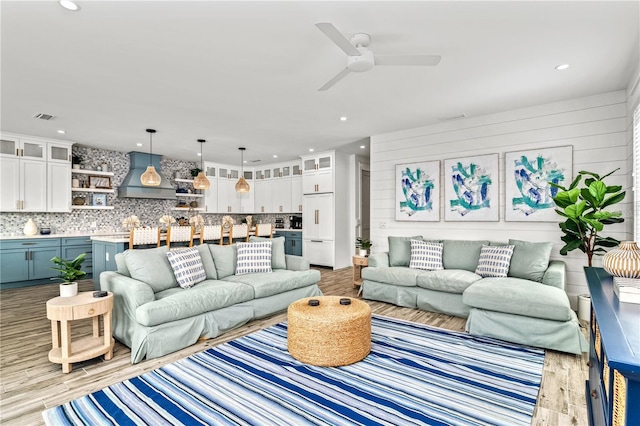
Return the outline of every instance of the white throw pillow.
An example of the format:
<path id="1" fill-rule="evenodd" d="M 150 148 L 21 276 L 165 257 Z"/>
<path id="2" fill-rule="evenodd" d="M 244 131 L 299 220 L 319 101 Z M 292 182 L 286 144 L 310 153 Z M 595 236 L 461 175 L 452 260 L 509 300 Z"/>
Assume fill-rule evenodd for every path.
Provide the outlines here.
<path id="1" fill-rule="evenodd" d="M 495 246 L 489 246 L 483 245 L 481 251 L 477 267 L 475 273 L 483 277 L 507 277 L 511 259 L 515 245 Z"/>
<path id="2" fill-rule="evenodd" d="M 199 251 L 195 246 L 190 248 L 171 250 L 166 253 L 170 264 L 172 268 L 178 284 L 183 288 L 189 288 L 200 282 L 206 280 L 206 274 Z"/>
<path id="3" fill-rule="evenodd" d="M 272 241 L 257 241 L 259 242 L 237 243 L 237 256 L 236 275 L 240 275 L 252 273 L 272 272 L 271 260 L 272 254 Z"/>
<path id="4" fill-rule="evenodd" d="M 410 251 L 410 262 L 409 267 L 414 269 L 435 270 L 443 270 L 442 256 L 443 250 L 443 245 L 444 244 L 411 239 L 410 242 L 411 253 Z"/>

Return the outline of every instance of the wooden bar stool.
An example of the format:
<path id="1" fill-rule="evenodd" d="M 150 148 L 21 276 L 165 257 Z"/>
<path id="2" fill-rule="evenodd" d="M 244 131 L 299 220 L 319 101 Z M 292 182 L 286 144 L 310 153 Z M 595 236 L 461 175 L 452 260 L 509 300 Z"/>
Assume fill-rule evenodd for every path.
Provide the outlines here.
<path id="1" fill-rule="evenodd" d="M 160 244 L 160 228 L 156 227 L 152 228 L 133 228 L 130 230 L 129 243 L 129 249 L 134 249 L 135 246 L 147 246 L 154 245 L 159 248 Z"/>
<path id="2" fill-rule="evenodd" d="M 171 243 L 188 243 L 188 247 L 193 247 L 194 226 L 170 226 L 167 231 L 167 237 L 166 242 L 168 250 L 171 249 Z"/>
<path id="3" fill-rule="evenodd" d="M 273 230 L 273 225 L 269 223 L 270 224 L 258 224 L 256 225 L 255 236 L 272 238 Z"/>
<path id="4" fill-rule="evenodd" d="M 229 232 L 228 244 L 232 244 L 234 239 L 240 239 L 247 243 L 249 236 L 248 228 L 247 224 L 235 224 L 231 226 Z"/>
<path id="5" fill-rule="evenodd" d="M 206 225 L 201 228 L 200 239 L 200 244 L 202 244 L 206 241 L 213 241 L 218 243 L 219 245 L 223 245 L 223 231 L 221 225 Z"/>

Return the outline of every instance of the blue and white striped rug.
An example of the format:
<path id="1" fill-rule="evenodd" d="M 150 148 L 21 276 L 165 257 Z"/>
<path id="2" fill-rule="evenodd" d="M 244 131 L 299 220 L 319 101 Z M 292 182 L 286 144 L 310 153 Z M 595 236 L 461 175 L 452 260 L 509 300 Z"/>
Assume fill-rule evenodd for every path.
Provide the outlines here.
<path id="1" fill-rule="evenodd" d="M 541 381 L 544 357 L 542 350 L 374 315 L 372 319 L 372 351 L 364 360 L 346 367 L 331 368 L 308 366 L 294 359 L 287 352 L 287 324 L 282 323 L 237 339 L 43 412 L 44 421 L 50 425 L 78 424 L 85 425 L 117 424 L 122 425 L 238 424 L 245 425 L 349 425 L 353 424 L 416 425 L 530 425 Z"/>

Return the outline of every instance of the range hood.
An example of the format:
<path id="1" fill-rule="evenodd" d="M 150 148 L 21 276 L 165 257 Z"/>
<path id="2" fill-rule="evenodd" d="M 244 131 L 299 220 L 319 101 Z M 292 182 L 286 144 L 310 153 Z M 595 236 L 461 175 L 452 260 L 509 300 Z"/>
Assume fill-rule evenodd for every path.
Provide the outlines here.
<path id="1" fill-rule="evenodd" d="M 176 199 L 175 193 L 175 189 L 169 180 L 163 177 L 159 186 L 143 186 L 140 179 L 150 162 L 151 156 L 151 163 L 162 177 L 160 165 L 161 155 L 149 155 L 149 153 L 137 152 L 128 152 L 130 163 L 130 170 L 119 187 L 118 192 L 118 197 L 125 198 L 169 199 Z"/>

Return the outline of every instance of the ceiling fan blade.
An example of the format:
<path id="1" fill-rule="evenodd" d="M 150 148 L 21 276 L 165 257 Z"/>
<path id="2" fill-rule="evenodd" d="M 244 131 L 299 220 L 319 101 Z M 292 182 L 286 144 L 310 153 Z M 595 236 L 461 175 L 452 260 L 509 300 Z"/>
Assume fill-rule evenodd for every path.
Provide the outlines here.
<path id="1" fill-rule="evenodd" d="M 340 33 L 334 25 L 330 23 L 315 23 L 316 27 L 320 30 L 349 56 L 360 56 L 361 54 L 349 41 L 342 33 Z"/>
<path id="2" fill-rule="evenodd" d="M 375 55 L 375 65 L 381 65 L 383 66 L 387 65 L 416 66 L 433 66 L 438 65 L 442 57 L 438 55 Z"/>
<path id="3" fill-rule="evenodd" d="M 320 88 L 319 87 L 318 91 L 325 91 L 332 87 L 334 85 L 339 81 L 345 77 L 351 72 L 349 68 L 345 68 L 341 71 L 324 85 Z"/>

